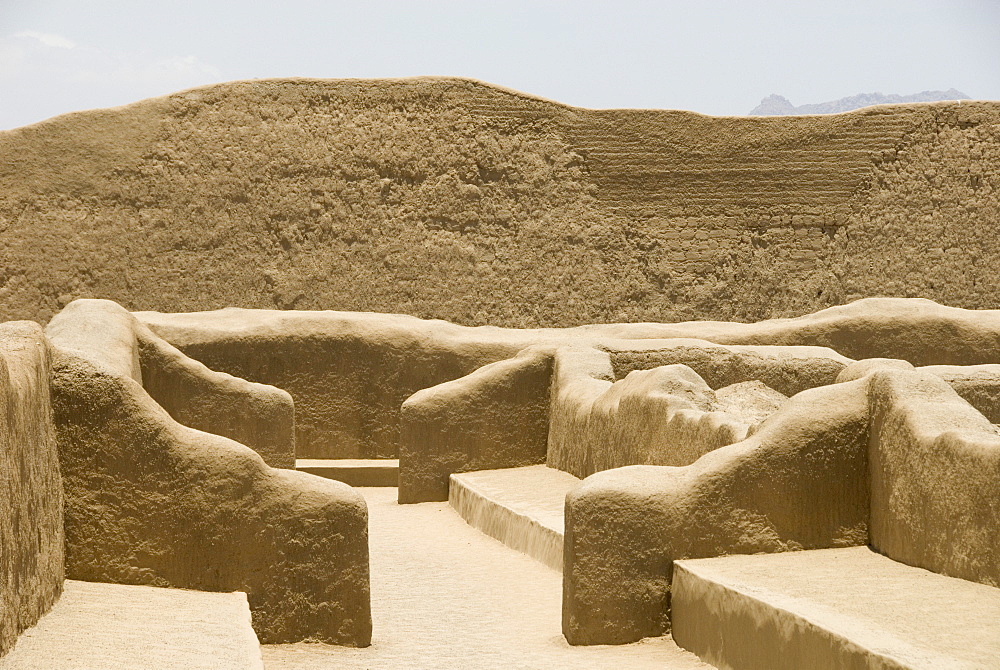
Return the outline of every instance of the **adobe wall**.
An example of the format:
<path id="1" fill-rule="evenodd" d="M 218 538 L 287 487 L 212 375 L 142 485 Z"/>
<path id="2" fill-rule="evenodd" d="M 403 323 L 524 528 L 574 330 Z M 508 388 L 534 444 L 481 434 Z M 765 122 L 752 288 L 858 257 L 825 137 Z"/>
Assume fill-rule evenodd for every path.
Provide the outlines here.
<path id="1" fill-rule="evenodd" d="M 745 440 L 713 450 L 688 466 L 671 468 L 636 466 L 598 472 L 586 480 L 566 498 L 563 631 L 572 644 L 622 643 L 669 630 L 672 561 L 685 558 L 868 544 L 888 558 L 935 572 L 996 586 L 1000 583 L 997 551 L 1000 541 L 996 502 L 1000 497 L 1000 429 L 967 402 L 939 375 L 956 377 L 959 366 L 933 366 L 919 370 L 900 359 L 864 359 L 844 366 L 835 383 L 804 391 L 791 398 Z M 987 376 L 994 366 L 978 366 L 978 382 L 992 389 L 997 378 Z M 854 520 L 838 527 L 837 518 Z M 973 390 L 967 374 L 965 391 Z"/>
<path id="2" fill-rule="evenodd" d="M 1000 241 L 995 230 L 1000 208 L 1000 103 L 970 101 L 874 107 L 838 115 L 794 117 L 711 117 L 673 110 L 582 110 L 462 78 L 399 80 L 272 80 L 219 84 L 109 110 L 84 111 L 0 134 L 0 318 L 47 319 L 74 297 L 112 298 L 131 310 L 194 311 L 228 306 L 392 312 L 464 323 L 527 327 L 622 321 L 753 320 L 812 311 L 868 295 L 922 296 L 962 307 L 994 308 L 1000 291 Z"/>
<path id="3" fill-rule="evenodd" d="M 188 357 L 141 325 L 136 323 L 143 389 L 177 421 L 185 426 L 228 437 L 255 450 L 271 467 L 294 468 L 296 457 L 294 429 L 295 419 L 293 399 L 287 391 L 212 370 L 203 364 Z"/>
<path id="4" fill-rule="evenodd" d="M 685 467 L 633 466 L 603 471 L 588 477 L 566 497 L 563 603 L 563 632 L 570 644 L 620 644 L 668 632 L 672 560 L 744 553 L 765 553 L 868 543 L 867 401 L 862 381 L 810 389 L 791 398 L 776 415 L 748 439 L 713 450 Z"/>
<path id="5" fill-rule="evenodd" d="M 969 366 L 927 366 L 921 369 L 942 378 L 954 389 L 956 393 L 980 412 L 992 423 L 1000 425 L 1000 365 L 992 364 Z"/>
<path id="6" fill-rule="evenodd" d="M 915 372 L 907 374 L 875 374 L 870 392 L 872 412 L 869 463 L 871 475 L 871 545 L 892 559 L 936 572 L 1000 587 L 1000 428 L 967 403 L 946 382 L 928 373 Z"/>
<path id="7" fill-rule="evenodd" d="M 55 603 L 62 591 L 64 571 L 63 493 L 49 395 L 50 352 L 40 327 L 32 322 L 0 323 L 0 657 L 12 647 L 21 631 L 33 625 Z"/>
<path id="8" fill-rule="evenodd" d="M 472 327 L 393 314 L 228 309 L 184 314 L 136 313 L 137 319 L 177 348 L 213 367 L 246 379 L 271 384 L 291 393 L 295 406 L 297 455 L 301 458 L 395 458 L 399 453 L 400 404 L 415 392 L 468 375 L 483 365 L 510 358 L 531 345 L 601 347 L 611 356 L 593 382 L 610 384 L 631 370 L 673 363 L 689 365 L 714 388 L 756 379 L 786 395 L 832 381 L 848 358 L 894 357 L 925 364 L 969 365 L 995 363 L 1000 349 L 1000 311 L 974 311 L 946 307 L 926 300 L 869 299 L 799 317 L 748 324 L 720 322 L 601 324 L 564 329 L 516 329 Z M 557 461 L 569 471 L 583 475 L 592 471 L 582 462 Z M 764 348 L 755 345 L 782 345 L 786 349 Z M 942 340 L 941 331 L 954 335 Z"/>
<path id="9" fill-rule="evenodd" d="M 759 419 L 726 402 L 729 389 L 751 401 L 747 390 L 729 387 L 718 394 L 691 366 L 667 361 L 696 358 L 708 368 L 742 368 L 744 374 L 768 358 L 766 349 L 733 348 L 705 345 L 699 357 L 693 355 L 693 340 L 688 345 L 654 352 L 666 361 L 646 369 L 636 369 L 614 381 L 611 356 L 604 350 L 566 347 L 555 352 L 546 464 L 582 478 L 597 472 L 630 465 L 688 465 L 707 452 L 745 439 Z M 835 353 L 817 348 L 808 355 L 805 349 L 776 348 L 769 358 L 776 362 L 785 352 L 787 359 L 760 377 L 775 378 L 799 368 L 840 368 L 845 364 Z M 785 400 L 785 396 L 761 384 L 767 393 Z"/>
<path id="10" fill-rule="evenodd" d="M 247 593 L 255 629 L 262 642 L 290 642 L 308 639 L 364 647 L 371 641 L 367 512 L 363 497 L 346 484 L 287 469 L 269 467 L 255 451 L 228 438 L 179 424 L 154 400 L 131 374 L 135 351 L 140 349 L 136 332 L 143 330 L 132 315 L 111 301 L 75 301 L 49 323 L 46 332 L 53 346 L 52 401 L 66 499 L 66 574 L 75 579 Z M 214 407 L 232 412 L 234 405 L 222 403 Z M 222 379 L 222 389 L 231 388 L 231 379 Z M 202 377 L 203 390 L 214 377 Z M 188 373 L 200 372 L 192 360 Z"/>
<path id="11" fill-rule="evenodd" d="M 463 376 L 488 363 L 514 355 L 531 339 L 492 332 L 481 338 L 453 324 L 441 324 L 399 315 L 222 310 L 214 313 L 169 315 L 138 313 L 137 318 L 188 355 L 215 369 L 246 379 L 272 385 L 290 393 L 295 403 L 295 444 L 298 458 L 397 458 L 399 451 L 399 408 L 405 399 L 419 390 Z"/>
<path id="12" fill-rule="evenodd" d="M 530 347 L 513 358 L 483 366 L 467 376 L 421 390 L 406 399 L 400 408 L 399 467 L 399 503 L 409 503 L 449 499 L 449 478 L 452 473 L 518 467 L 544 463 L 546 459 L 549 416 L 549 391 L 552 374 L 552 350 L 547 347 Z"/>

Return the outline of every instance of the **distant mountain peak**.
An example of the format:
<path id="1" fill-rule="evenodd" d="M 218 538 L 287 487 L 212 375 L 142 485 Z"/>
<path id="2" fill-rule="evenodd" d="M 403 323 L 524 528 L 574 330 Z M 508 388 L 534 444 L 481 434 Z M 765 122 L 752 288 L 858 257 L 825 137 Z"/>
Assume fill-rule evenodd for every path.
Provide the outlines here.
<path id="1" fill-rule="evenodd" d="M 883 94 L 879 92 L 859 94 L 827 102 L 795 106 L 783 96 L 772 94 L 762 99 L 761 103 L 748 113 L 752 116 L 826 114 L 845 112 L 873 105 L 921 102 L 931 102 L 949 100 L 968 100 L 969 96 L 951 87 L 946 91 L 925 91 L 911 95 Z"/>
<path id="2" fill-rule="evenodd" d="M 755 109 L 750 112 L 750 115 L 788 115 L 795 114 L 796 107 L 785 97 L 775 94 L 771 94 L 763 99 Z"/>

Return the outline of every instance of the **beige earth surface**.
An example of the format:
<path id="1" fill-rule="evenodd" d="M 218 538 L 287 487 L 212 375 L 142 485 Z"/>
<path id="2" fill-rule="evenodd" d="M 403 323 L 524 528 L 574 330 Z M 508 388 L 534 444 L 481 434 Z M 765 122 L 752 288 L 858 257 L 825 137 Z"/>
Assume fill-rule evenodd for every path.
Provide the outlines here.
<path id="1" fill-rule="evenodd" d="M 374 629 L 371 648 L 348 648 L 306 643 L 263 646 L 265 666 L 268 670 L 328 668 L 435 670 L 470 668 L 481 670 L 602 669 L 617 668 L 669 670 L 711 668 L 676 646 L 669 637 L 650 639 L 632 645 L 569 647 L 560 631 L 561 574 L 468 526 L 446 503 L 396 504 L 396 488 L 361 488 L 369 506 L 373 621 Z"/>
<path id="2" fill-rule="evenodd" d="M 250 613 L 245 593 L 212 593 L 200 591 L 66 580 L 62 597 L 36 626 L 24 632 L 11 652 L 0 660 L 1 670 L 262 670 L 258 643 L 250 622 Z"/>

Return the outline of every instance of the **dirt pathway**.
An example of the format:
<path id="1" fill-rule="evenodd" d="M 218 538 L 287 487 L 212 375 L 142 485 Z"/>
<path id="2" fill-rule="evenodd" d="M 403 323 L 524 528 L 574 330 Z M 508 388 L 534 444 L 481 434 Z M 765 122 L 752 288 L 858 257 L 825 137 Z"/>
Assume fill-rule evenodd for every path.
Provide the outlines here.
<path id="1" fill-rule="evenodd" d="M 420 670 L 468 669 L 473 670 L 611 669 L 624 670 L 654 668 L 659 670 L 711 668 L 678 647 L 667 637 L 624 646 L 570 647 L 560 633 L 561 574 L 468 526 L 446 503 L 396 505 L 396 488 L 360 488 L 369 504 L 372 595 L 374 630 L 372 646 L 362 650 L 314 644 L 272 645 L 263 647 L 266 670 L 333 668 Z"/>

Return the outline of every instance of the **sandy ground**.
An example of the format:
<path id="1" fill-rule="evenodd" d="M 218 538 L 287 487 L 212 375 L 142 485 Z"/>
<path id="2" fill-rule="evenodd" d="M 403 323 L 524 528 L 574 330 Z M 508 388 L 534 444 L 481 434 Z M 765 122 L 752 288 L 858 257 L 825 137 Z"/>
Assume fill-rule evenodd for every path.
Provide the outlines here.
<path id="1" fill-rule="evenodd" d="M 268 645 L 262 648 L 267 670 L 284 670 L 327 667 L 331 668 L 440 670 L 456 668 L 480 670 L 622 668 L 670 670 L 709 667 L 665 637 L 624 646 L 569 647 L 560 633 L 561 574 L 471 528 L 445 503 L 396 505 L 396 488 L 361 489 L 369 503 L 373 624 L 373 645 L 363 650 L 314 644 Z"/>
<path id="2" fill-rule="evenodd" d="M 262 666 L 256 638 L 250 624 L 250 613 L 244 593 L 215 593 L 176 589 L 86 582 L 67 580 L 60 600 L 36 625 L 23 633 L 12 651 L 0 660 L 1 670 L 260 670 Z"/>

